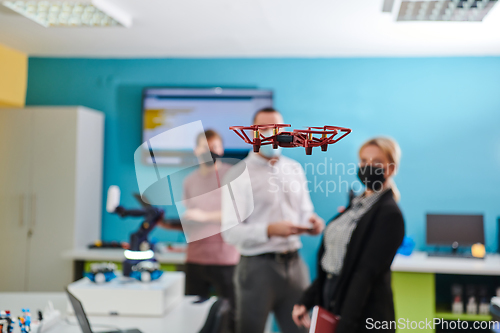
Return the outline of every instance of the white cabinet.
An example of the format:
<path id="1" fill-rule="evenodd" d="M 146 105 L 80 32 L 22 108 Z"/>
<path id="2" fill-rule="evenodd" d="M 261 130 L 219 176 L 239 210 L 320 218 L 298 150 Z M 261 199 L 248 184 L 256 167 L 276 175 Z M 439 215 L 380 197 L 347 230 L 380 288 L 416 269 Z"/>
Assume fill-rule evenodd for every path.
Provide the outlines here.
<path id="1" fill-rule="evenodd" d="M 60 291 L 72 281 L 72 262 L 61 255 L 64 251 L 83 247 L 100 238 L 102 197 L 102 175 L 104 115 L 100 112 L 83 107 L 28 107 L 23 109 L 0 109 L 0 291 Z"/>

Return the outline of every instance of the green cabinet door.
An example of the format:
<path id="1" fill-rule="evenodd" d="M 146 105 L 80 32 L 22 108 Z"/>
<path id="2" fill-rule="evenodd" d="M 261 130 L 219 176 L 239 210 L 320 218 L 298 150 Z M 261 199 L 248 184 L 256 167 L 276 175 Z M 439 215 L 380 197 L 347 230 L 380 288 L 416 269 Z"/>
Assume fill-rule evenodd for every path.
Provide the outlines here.
<path id="1" fill-rule="evenodd" d="M 435 275 L 431 273 L 395 272 L 392 272 L 392 285 L 394 297 L 396 321 L 398 327 L 397 332 L 400 333 L 413 331 L 424 332 L 434 332 L 431 326 L 426 324 L 432 323 L 435 313 Z M 407 326 L 412 325 L 414 326 L 411 328 Z M 421 325 L 417 328 L 415 325 Z"/>

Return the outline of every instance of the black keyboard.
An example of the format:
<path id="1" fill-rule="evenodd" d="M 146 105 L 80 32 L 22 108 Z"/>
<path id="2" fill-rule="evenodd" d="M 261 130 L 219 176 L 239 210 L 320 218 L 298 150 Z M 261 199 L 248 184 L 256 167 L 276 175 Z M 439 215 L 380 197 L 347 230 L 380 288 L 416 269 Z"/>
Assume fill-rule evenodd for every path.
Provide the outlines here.
<path id="1" fill-rule="evenodd" d="M 480 258 L 472 256 L 472 254 L 468 253 L 457 253 L 439 252 L 428 252 L 428 257 L 437 257 L 456 258 L 476 259 L 480 259 L 481 260 L 485 258 Z"/>

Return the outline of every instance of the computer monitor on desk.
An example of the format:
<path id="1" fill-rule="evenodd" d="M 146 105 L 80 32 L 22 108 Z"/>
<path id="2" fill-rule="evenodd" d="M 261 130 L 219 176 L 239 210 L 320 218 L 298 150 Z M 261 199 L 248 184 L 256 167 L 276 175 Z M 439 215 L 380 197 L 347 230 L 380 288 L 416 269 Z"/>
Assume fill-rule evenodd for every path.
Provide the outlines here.
<path id="1" fill-rule="evenodd" d="M 427 214 L 426 223 L 426 239 L 427 245 L 434 246 L 447 246 L 451 248 L 453 252 L 430 252 L 429 256 L 469 257 L 474 258 L 468 253 L 463 253 L 458 251 L 459 247 L 469 247 L 474 244 L 479 243 L 484 244 L 484 228 L 483 215 Z"/>

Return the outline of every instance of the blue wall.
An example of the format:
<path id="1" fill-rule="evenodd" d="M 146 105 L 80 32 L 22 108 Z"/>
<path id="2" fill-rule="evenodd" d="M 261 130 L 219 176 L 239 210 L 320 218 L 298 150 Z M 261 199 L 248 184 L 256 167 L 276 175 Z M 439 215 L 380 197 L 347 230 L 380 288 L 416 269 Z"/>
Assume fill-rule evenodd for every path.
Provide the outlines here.
<path id="1" fill-rule="evenodd" d="M 144 59 L 130 60 L 30 58 L 27 99 L 27 105 L 82 105 L 102 111 L 106 114 L 104 190 L 113 183 L 121 187 L 125 204 L 135 204 L 127 194 L 138 190 L 134 172 L 133 153 L 141 143 L 141 91 L 144 86 L 253 86 L 273 89 L 275 93 L 275 106 L 285 114 L 285 121 L 296 127 L 329 124 L 350 127 L 353 133 L 325 154 L 318 151 L 307 157 L 301 149 L 286 150 L 286 154 L 304 163 L 335 163 L 356 163 L 357 149 L 364 140 L 375 135 L 389 135 L 398 140 L 403 152 L 401 168 L 396 180 L 402 195 L 401 205 L 406 221 L 407 234 L 415 239 L 419 249 L 425 246 L 425 216 L 426 212 L 483 213 L 485 217 L 487 251 L 497 250 L 496 221 L 500 214 L 500 57 L 468 57 L 464 58 L 370 58 L 348 59 Z M 319 215 L 326 219 L 333 215 L 337 207 L 346 203 L 346 190 L 327 195 L 311 186 L 311 197 Z M 127 240 L 129 232 L 137 226 L 138 221 L 124 221 L 103 212 L 102 236 L 104 240 Z M 303 252 L 309 263 L 313 263 L 318 237 L 304 237 L 305 248 Z M 319 175 L 309 167 L 308 177 L 313 183 L 339 178 L 334 175 Z M 181 240 L 183 236 L 176 232 L 155 231 L 155 236 L 162 240 Z M 343 179 L 354 181 L 355 175 L 347 175 Z"/>

